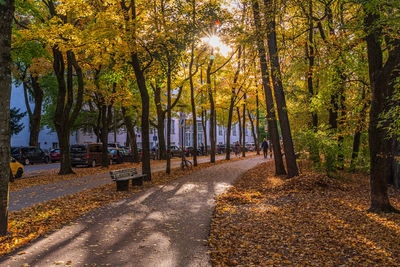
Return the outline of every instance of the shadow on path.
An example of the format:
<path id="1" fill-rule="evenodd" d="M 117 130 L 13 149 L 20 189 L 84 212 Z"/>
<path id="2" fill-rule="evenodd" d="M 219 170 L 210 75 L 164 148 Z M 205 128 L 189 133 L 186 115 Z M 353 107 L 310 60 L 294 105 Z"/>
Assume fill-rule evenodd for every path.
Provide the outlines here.
<path id="1" fill-rule="evenodd" d="M 128 199 L 110 204 L 89 213 L 73 224 L 64 227 L 45 238 L 39 239 L 23 249 L 25 254 L 20 255 L 16 253 L 0 260 L 0 266 L 20 266 L 26 263 L 32 266 L 44 266 L 68 264 L 74 266 L 83 266 L 84 264 L 110 266 L 210 266 L 207 243 L 211 218 L 215 203 L 214 198 L 225 190 L 244 172 L 260 163 L 263 159 L 257 157 L 218 165 L 197 171 L 165 185 L 151 188 L 139 193 Z"/>

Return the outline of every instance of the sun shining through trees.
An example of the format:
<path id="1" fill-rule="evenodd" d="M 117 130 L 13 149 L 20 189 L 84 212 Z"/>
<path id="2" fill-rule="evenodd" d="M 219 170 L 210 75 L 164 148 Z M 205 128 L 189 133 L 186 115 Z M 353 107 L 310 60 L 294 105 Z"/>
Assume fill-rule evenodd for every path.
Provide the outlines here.
<path id="1" fill-rule="evenodd" d="M 232 50 L 232 48 L 224 43 L 220 38 L 219 36 L 215 35 L 211 35 L 201 39 L 202 42 L 207 44 L 218 51 L 222 56 L 227 57 Z"/>

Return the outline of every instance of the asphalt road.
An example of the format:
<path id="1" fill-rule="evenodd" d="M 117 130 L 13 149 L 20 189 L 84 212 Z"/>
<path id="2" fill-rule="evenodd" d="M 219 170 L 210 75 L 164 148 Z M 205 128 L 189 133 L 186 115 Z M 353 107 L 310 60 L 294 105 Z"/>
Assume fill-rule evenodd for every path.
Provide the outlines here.
<path id="1" fill-rule="evenodd" d="M 24 168 L 24 172 L 23 177 L 27 177 L 38 176 L 45 174 L 44 171 L 52 170 L 56 170 L 60 168 L 60 163 L 51 163 L 47 164 L 43 164 L 25 165 Z M 198 162 L 206 162 L 208 157 L 205 158 L 200 158 L 199 157 Z M 216 155 L 216 159 L 224 158 L 226 154 L 222 154 L 220 155 Z M 192 157 L 187 157 L 188 160 L 192 161 Z M 152 163 L 156 163 L 158 161 L 152 161 Z"/>

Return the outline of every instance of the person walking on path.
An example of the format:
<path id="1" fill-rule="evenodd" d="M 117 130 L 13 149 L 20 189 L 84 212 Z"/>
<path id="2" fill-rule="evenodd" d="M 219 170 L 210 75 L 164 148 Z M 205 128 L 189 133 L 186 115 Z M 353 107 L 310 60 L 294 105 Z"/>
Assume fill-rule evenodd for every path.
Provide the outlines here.
<path id="1" fill-rule="evenodd" d="M 235 147 L 235 156 L 238 156 L 240 153 L 240 146 L 239 142 L 236 142 L 234 149 Z"/>
<path id="2" fill-rule="evenodd" d="M 262 146 L 261 144 L 263 150 L 264 158 L 267 158 L 268 147 L 269 147 L 268 142 L 265 137 L 262 144 Z"/>

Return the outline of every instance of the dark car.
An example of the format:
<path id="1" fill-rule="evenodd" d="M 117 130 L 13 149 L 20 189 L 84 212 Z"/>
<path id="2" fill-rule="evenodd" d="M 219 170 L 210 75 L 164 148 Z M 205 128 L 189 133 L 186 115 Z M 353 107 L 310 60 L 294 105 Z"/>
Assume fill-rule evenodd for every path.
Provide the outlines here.
<path id="1" fill-rule="evenodd" d="M 11 150 L 11 154 L 16 160 L 25 165 L 27 165 L 35 163 L 48 163 L 50 159 L 48 155 L 41 149 L 36 147 L 12 147 Z"/>
<path id="2" fill-rule="evenodd" d="M 114 163 L 118 163 L 129 162 L 133 162 L 133 158 L 132 154 L 128 150 L 121 148 L 114 148 L 110 149 L 109 147 L 109 153 L 111 154 L 111 158 Z"/>
<path id="3" fill-rule="evenodd" d="M 83 144 L 71 145 L 70 147 L 70 151 L 71 165 L 74 167 L 78 165 L 84 165 L 90 167 L 94 167 L 101 164 L 103 157 L 102 148 L 102 144 L 96 143 L 92 143 L 88 144 Z M 110 161 L 110 164 L 112 164 L 111 154 L 108 153 L 108 157 Z"/>
<path id="4" fill-rule="evenodd" d="M 175 146 L 171 146 L 170 149 L 171 157 L 181 157 L 182 153 L 181 149 L 179 147 Z"/>
<path id="5" fill-rule="evenodd" d="M 150 159 L 151 159 L 155 160 L 156 158 L 157 153 L 151 149 L 150 152 Z M 139 158 L 141 162 L 142 158 L 143 153 L 141 148 L 138 149 L 139 157 Z"/>
<path id="6" fill-rule="evenodd" d="M 193 156 L 195 153 L 194 147 L 186 147 L 185 150 L 185 156 Z M 197 154 L 195 155 L 199 155 L 198 156 L 202 154 L 201 149 L 199 148 L 197 148 Z"/>
<path id="7" fill-rule="evenodd" d="M 61 156 L 60 149 L 54 149 L 52 150 L 51 150 L 49 155 L 50 157 L 51 162 L 53 162 L 53 163 L 57 161 L 60 161 Z"/>
<path id="8" fill-rule="evenodd" d="M 225 153 L 226 149 L 226 145 L 220 144 L 221 145 L 217 145 L 216 148 L 216 153 L 219 154 Z"/>

